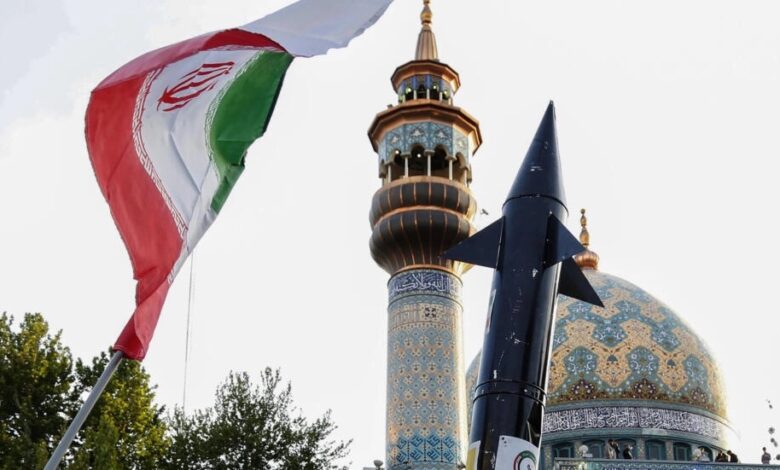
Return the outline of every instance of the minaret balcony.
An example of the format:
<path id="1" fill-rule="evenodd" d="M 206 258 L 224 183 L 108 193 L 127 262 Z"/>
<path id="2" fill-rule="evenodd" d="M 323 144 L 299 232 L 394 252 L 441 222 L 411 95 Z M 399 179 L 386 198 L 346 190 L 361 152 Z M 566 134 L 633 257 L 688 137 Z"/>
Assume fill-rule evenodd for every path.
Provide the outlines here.
<path id="1" fill-rule="evenodd" d="M 453 93 L 451 83 L 439 77 L 428 75 L 424 76 L 415 76 L 403 81 L 397 91 L 399 104 L 409 101 L 421 99 L 444 102 L 451 105 Z"/>
<path id="2" fill-rule="evenodd" d="M 471 265 L 443 259 L 440 254 L 476 232 L 472 220 L 476 211 L 476 200 L 467 186 L 459 182 L 437 177 L 421 176 L 410 176 L 386 184 L 374 194 L 369 218 L 373 229 L 370 245 L 372 255 L 376 262 L 391 275 L 406 269 L 426 267 L 440 269 L 459 275 L 466 271 Z"/>
<path id="3" fill-rule="evenodd" d="M 428 151 L 433 151 L 439 146 L 451 157 L 464 158 L 466 166 L 472 154 L 478 150 L 482 140 L 478 121 L 462 109 L 440 101 L 424 99 L 405 102 L 377 114 L 369 129 L 368 134 L 381 163 L 389 164 L 399 155 L 411 155 L 415 147 L 419 146 Z M 380 164 L 380 178 L 382 171 Z"/>
<path id="4" fill-rule="evenodd" d="M 413 60 L 398 67 L 394 72 L 391 78 L 391 82 L 394 89 L 400 90 L 403 85 L 413 83 L 415 87 L 418 86 L 422 77 L 439 77 L 446 84 L 446 88 L 454 94 L 457 92 L 461 84 L 459 75 L 453 68 L 446 64 L 441 62 L 429 60 Z"/>

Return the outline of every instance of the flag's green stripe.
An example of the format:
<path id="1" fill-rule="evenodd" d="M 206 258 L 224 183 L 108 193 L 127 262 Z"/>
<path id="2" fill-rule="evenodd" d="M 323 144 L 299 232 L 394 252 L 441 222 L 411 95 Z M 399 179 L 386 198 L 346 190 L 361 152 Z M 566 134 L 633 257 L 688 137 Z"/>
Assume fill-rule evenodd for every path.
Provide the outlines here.
<path id="1" fill-rule="evenodd" d="M 249 146 L 264 133 L 269 121 L 287 69 L 294 57 L 286 53 L 272 52 L 264 52 L 251 62 L 246 69 L 233 82 L 225 92 L 215 111 L 209 134 L 213 156 L 220 179 L 220 183 L 210 206 L 215 212 L 219 212 L 244 168 L 244 157 Z"/>

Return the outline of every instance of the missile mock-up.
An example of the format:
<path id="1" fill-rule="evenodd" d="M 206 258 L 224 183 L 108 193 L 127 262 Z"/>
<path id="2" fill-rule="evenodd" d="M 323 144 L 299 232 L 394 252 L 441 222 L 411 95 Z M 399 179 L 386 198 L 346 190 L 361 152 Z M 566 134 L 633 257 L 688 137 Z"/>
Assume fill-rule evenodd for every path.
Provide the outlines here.
<path id="1" fill-rule="evenodd" d="M 568 215 L 563 188 L 557 142 L 554 105 L 551 101 L 503 205 L 501 218 L 443 254 L 445 258 L 493 268 L 494 273 L 488 308 L 482 356 L 476 388 L 473 392 L 473 408 L 466 470 L 535 470 L 538 465 L 548 366 L 557 295 L 563 294 L 603 307 L 597 294 L 571 257 L 585 249 L 562 223 Z"/>

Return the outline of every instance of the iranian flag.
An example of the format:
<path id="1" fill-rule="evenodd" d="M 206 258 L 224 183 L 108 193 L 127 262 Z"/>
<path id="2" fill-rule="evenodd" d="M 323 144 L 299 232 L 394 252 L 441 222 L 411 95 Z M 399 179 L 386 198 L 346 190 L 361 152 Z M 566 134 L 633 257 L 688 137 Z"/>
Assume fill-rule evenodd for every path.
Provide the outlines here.
<path id="1" fill-rule="evenodd" d="M 93 90 L 86 114 L 86 138 L 90 158 L 99 184 L 129 254 L 137 284 L 135 310 L 113 347 L 129 358 L 139 360 L 145 356 L 170 285 L 189 254 L 219 213 L 243 169 L 247 148 L 266 130 L 287 69 L 295 57 L 309 57 L 326 53 L 331 48 L 344 47 L 379 18 L 392 0 L 302 0 L 243 27 L 206 34 L 144 54 L 112 73 Z"/>

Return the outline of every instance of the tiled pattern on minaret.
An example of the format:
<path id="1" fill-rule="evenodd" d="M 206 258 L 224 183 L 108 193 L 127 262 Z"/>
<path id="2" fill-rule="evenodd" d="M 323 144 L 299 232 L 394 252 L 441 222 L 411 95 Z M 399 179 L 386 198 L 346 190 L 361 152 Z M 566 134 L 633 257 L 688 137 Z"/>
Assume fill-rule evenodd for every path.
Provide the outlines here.
<path id="1" fill-rule="evenodd" d="M 427 269 L 415 269 L 396 274 L 389 282 L 388 330 L 387 439 L 387 469 L 392 470 L 455 470 L 461 456 L 460 446 L 465 437 L 465 401 L 463 379 L 461 325 L 462 307 L 460 303 L 461 282 L 456 276 L 442 271 Z"/>
<path id="2" fill-rule="evenodd" d="M 378 156 L 383 161 L 390 161 L 394 156 L 396 150 L 404 154 L 411 154 L 413 146 L 420 145 L 427 149 L 434 149 L 438 147 L 444 148 L 448 155 L 461 155 L 470 159 L 469 141 L 467 135 L 450 125 L 433 122 L 418 122 L 420 123 L 404 124 L 388 132 L 379 143 Z"/>

